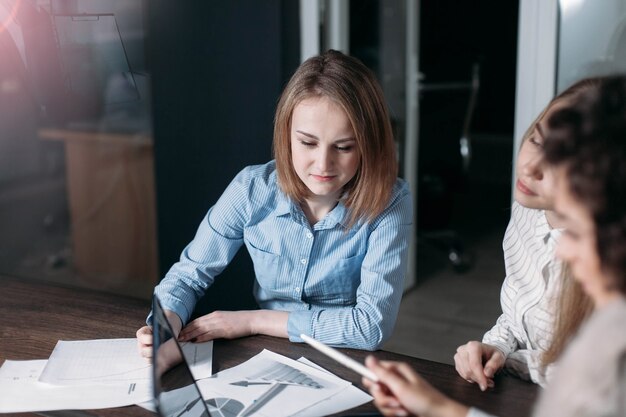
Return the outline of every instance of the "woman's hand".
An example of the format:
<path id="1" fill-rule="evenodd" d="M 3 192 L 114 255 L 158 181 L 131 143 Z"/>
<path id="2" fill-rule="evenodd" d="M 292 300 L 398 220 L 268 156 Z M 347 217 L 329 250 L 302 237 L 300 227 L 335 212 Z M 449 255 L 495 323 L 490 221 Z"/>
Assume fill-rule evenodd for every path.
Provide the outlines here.
<path id="1" fill-rule="evenodd" d="M 378 361 L 372 356 L 367 356 L 366 365 L 381 379 L 377 384 L 363 378 L 363 384 L 367 387 L 374 398 L 375 404 L 385 416 L 399 416 L 418 415 L 422 417 L 466 417 L 468 408 L 452 400 L 441 393 L 434 388 L 414 371 L 408 364 L 400 362 L 384 361 Z"/>
<path id="2" fill-rule="evenodd" d="M 139 354 L 146 358 L 151 358 L 152 356 L 153 337 L 152 326 L 142 326 L 136 333 Z M 178 315 L 172 311 L 168 310 L 164 311 L 166 317 L 172 328 L 174 335 L 178 335 L 182 326 L 182 322 Z"/>
<path id="3" fill-rule="evenodd" d="M 180 332 L 179 339 L 181 341 L 202 342 L 221 338 L 232 339 L 257 334 L 263 334 L 280 337 L 287 337 L 287 328 L 288 312 L 265 310 L 245 310 L 243 311 L 216 311 L 204 316 L 199 317 L 191 322 Z"/>
<path id="4" fill-rule="evenodd" d="M 399 401 L 385 384 L 373 382 L 369 379 L 363 378 L 362 381 L 363 385 L 368 389 L 370 393 L 374 398 L 374 402 L 377 408 L 386 416 L 408 416 L 409 414 L 408 410 L 404 408 Z M 367 366 L 371 364 L 369 356 L 366 361 Z"/>
<path id="5" fill-rule="evenodd" d="M 152 358 L 153 335 L 151 326 L 143 326 L 136 332 L 136 336 L 137 340 L 138 348 L 140 355 L 146 358 Z"/>
<path id="6" fill-rule="evenodd" d="M 476 341 L 471 341 L 466 344 L 459 347 L 454 357 L 455 367 L 459 375 L 471 383 L 477 383 L 482 391 L 494 386 L 493 378 L 496 372 L 504 366 L 505 358 L 502 352 L 494 346 Z"/>
<path id="7" fill-rule="evenodd" d="M 222 338 L 231 339 L 251 335 L 253 334 L 251 323 L 250 311 L 215 311 L 211 313 L 200 317 L 187 324 L 181 332 L 179 336 L 179 341 L 203 342 L 215 339 Z"/>

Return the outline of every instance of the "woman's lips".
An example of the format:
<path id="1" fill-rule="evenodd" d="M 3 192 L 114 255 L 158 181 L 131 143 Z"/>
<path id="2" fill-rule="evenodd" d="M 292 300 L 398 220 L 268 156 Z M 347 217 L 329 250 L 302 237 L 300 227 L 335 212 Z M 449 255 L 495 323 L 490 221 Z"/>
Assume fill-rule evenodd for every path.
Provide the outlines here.
<path id="1" fill-rule="evenodd" d="M 327 182 L 332 180 L 336 177 L 334 176 L 324 176 L 312 174 L 312 177 L 316 180 L 322 182 Z"/>
<path id="2" fill-rule="evenodd" d="M 538 195 L 534 192 L 524 184 L 521 180 L 517 180 L 516 184 L 516 188 L 521 192 L 526 195 L 531 196 L 536 196 Z"/>

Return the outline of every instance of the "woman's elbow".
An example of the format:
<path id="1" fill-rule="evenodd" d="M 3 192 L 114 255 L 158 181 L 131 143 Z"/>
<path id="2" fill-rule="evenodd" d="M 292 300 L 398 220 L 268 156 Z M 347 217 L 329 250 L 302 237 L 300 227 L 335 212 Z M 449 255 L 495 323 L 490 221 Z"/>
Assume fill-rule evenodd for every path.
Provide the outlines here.
<path id="1" fill-rule="evenodd" d="M 358 347 L 355 348 L 368 351 L 373 351 L 381 349 L 383 345 L 389 337 L 380 327 L 372 328 L 367 334 L 362 335 L 358 343 Z"/>

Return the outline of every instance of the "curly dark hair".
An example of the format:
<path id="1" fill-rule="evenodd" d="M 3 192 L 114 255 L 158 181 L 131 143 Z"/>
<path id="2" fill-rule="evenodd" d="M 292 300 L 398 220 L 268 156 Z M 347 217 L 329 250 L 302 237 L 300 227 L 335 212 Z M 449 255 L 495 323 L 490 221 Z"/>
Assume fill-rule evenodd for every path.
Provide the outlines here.
<path id="1" fill-rule="evenodd" d="M 589 210 L 595 224 L 597 250 L 603 268 L 611 277 L 613 286 L 622 293 L 626 293 L 626 75 L 604 77 L 598 88 L 590 91 L 570 106 L 553 114 L 548 121 L 549 130 L 544 145 L 545 163 L 555 166 L 565 166 L 571 194 Z"/>

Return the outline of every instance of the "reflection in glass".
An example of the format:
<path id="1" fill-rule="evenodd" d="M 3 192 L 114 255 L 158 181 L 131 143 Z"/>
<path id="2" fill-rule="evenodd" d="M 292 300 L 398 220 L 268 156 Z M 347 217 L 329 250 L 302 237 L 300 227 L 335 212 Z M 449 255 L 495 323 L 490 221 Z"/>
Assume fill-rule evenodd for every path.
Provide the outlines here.
<path id="1" fill-rule="evenodd" d="M 76 94 L 86 97 L 92 96 L 96 99 L 103 99 L 105 106 L 137 100 L 139 98 L 135 82 L 131 73 L 114 15 L 99 15 L 54 15 L 54 21 L 58 36 L 61 53 L 67 72 L 69 89 Z M 110 86 L 119 80 L 120 86 Z"/>
<path id="2" fill-rule="evenodd" d="M 149 298 L 157 278 L 153 149 L 150 104 L 150 71 L 145 62 L 145 0 L 0 0 L 0 164 L 0 273 L 46 280 Z"/>
<path id="3" fill-rule="evenodd" d="M 210 414 L 190 371 L 187 362 L 183 360 L 182 349 L 173 334 L 172 328 L 166 318 L 158 298 L 153 296 L 153 333 L 154 337 L 153 346 L 154 395 L 158 412 L 164 417 L 209 417 L 215 414 Z"/>

